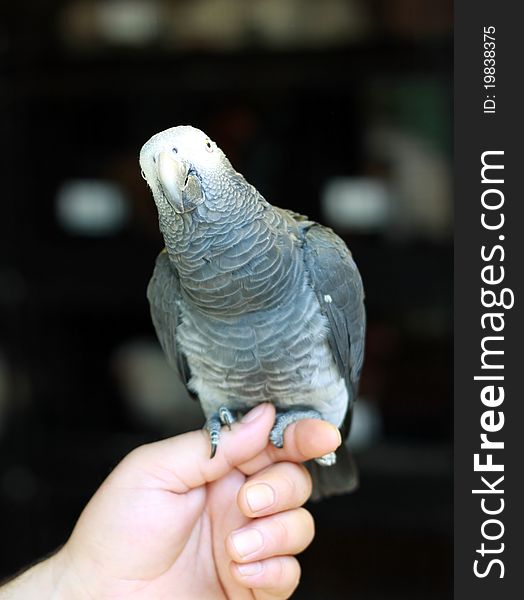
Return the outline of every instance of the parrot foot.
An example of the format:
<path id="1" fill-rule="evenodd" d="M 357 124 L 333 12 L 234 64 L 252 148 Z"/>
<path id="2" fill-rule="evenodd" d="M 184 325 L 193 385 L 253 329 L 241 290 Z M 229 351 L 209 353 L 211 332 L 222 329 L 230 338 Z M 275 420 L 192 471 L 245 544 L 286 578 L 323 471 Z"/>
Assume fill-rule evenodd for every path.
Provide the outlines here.
<path id="1" fill-rule="evenodd" d="M 284 433 L 286 428 L 293 423 L 305 419 L 322 419 L 321 413 L 313 409 L 292 409 L 285 412 L 277 412 L 275 422 L 269 436 L 269 441 L 276 447 L 281 449 L 284 445 Z"/>
<path id="2" fill-rule="evenodd" d="M 293 423 L 305 419 L 322 419 L 321 413 L 313 409 L 300 409 L 283 412 L 277 412 L 275 423 L 270 433 L 269 440 L 276 447 L 281 449 L 284 445 L 284 433 L 286 428 Z M 331 452 L 313 460 L 322 466 L 333 466 L 336 462 L 336 457 L 335 452 Z"/>
<path id="3" fill-rule="evenodd" d="M 320 457 L 314 459 L 316 463 L 322 466 L 333 466 L 336 462 L 336 456 L 335 452 L 331 452 L 329 453 L 324 455 Z"/>
<path id="4" fill-rule="evenodd" d="M 232 425 L 235 421 L 235 417 L 227 407 L 221 406 L 217 412 L 206 420 L 205 428 L 209 435 L 211 447 L 210 458 L 215 456 L 220 436 L 220 432 L 222 425 L 227 425 L 230 430 Z"/>

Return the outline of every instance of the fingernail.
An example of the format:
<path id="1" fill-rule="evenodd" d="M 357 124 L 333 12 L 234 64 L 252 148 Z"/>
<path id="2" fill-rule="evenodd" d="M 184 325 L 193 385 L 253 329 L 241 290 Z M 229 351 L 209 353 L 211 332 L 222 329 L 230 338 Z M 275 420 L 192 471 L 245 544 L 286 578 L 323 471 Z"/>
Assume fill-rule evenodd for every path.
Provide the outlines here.
<path id="1" fill-rule="evenodd" d="M 260 404 L 243 416 L 242 420 L 240 420 L 244 423 L 248 423 L 251 422 L 255 420 L 260 416 L 262 415 L 266 408 L 266 404 L 264 403 L 265 404 Z"/>
<path id="2" fill-rule="evenodd" d="M 251 563 L 241 564 L 237 564 L 236 566 L 241 575 L 246 576 L 252 576 L 257 574 L 261 572 L 263 567 L 261 562 L 253 562 Z"/>
<path id="3" fill-rule="evenodd" d="M 232 540 L 236 550 L 240 556 L 245 557 L 259 550 L 263 545 L 263 537 L 259 530 L 253 528 L 249 528 L 232 534 Z"/>
<path id="4" fill-rule="evenodd" d="M 247 488 L 245 493 L 247 502 L 251 511 L 256 512 L 269 508 L 275 502 L 275 494 L 273 488 L 267 484 L 262 483 L 258 484 L 255 484 Z"/>

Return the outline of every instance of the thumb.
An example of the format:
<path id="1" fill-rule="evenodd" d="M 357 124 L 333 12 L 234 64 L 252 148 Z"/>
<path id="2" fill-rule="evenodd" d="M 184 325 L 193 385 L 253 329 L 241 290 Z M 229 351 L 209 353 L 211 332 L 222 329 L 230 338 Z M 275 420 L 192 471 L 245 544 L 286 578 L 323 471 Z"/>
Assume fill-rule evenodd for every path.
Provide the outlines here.
<path id="1" fill-rule="evenodd" d="M 175 493 L 185 493 L 192 489 L 221 478 L 237 466 L 253 458 L 267 446 L 269 432 L 274 422 L 275 411 L 272 405 L 266 403 L 257 406 L 245 415 L 242 420 L 233 424 L 230 431 L 226 428 L 222 429 L 219 445 L 215 457 L 210 459 L 210 443 L 208 433 L 203 430 L 194 431 L 142 446 L 131 452 L 115 470 L 114 475 L 118 477 L 120 485 L 125 480 L 134 487 L 141 486 L 161 487 Z"/>

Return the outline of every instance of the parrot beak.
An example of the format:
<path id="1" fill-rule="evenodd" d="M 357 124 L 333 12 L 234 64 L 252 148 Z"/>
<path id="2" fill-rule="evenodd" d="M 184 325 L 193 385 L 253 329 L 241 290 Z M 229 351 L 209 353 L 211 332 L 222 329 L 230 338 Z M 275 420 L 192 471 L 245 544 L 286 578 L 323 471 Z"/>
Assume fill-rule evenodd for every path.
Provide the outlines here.
<path id="1" fill-rule="evenodd" d="M 156 155 L 156 162 L 158 177 L 166 199 L 173 209 L 178 213 L 182 213 L 187 211 L 187 207 L 184 206 L 184 191 L 188 182 L 189 167 L 186 162 L 178 159 L 170 152 L 163 151 Z"/>

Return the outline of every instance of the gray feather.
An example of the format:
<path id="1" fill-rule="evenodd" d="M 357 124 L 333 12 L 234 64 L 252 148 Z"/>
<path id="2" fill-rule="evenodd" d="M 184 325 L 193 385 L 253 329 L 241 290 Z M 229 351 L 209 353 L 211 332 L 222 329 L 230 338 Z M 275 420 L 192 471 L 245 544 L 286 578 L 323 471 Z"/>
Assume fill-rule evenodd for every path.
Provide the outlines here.
<path id="1" fill-rule="evenodd" d="M 179 278 L 168 257 L 167 252 L 162 251 L 157 258 L 153 274 L 147 289 L 147 295 L 150 305 L 151 316 L 158 339 L 170 365 L 175 368 L 191 396 L 195 397 L 187 387 L 191 374 L 187 360 L 177 343 L 176 330 L 181 321 L 180 311 L 178 305 L 180 298 L 180 285 Z"/>
<path id="2" fill-rule="evenodd" d="M 343 434 L 348 435 L 352 406 L 356 398 L 364 354 L 365 328 L 364 290 L 359 272 L 347 247 L 343 242 L 331 229 L 315 223 L 308 226 L 304 233 L 304 255 L 311 281 L 323 314 L 327 316 L 330 325 L 328 339 L 341 375 L 344 377 L 349 397 L 348 413 L 344 426 Z"/>

